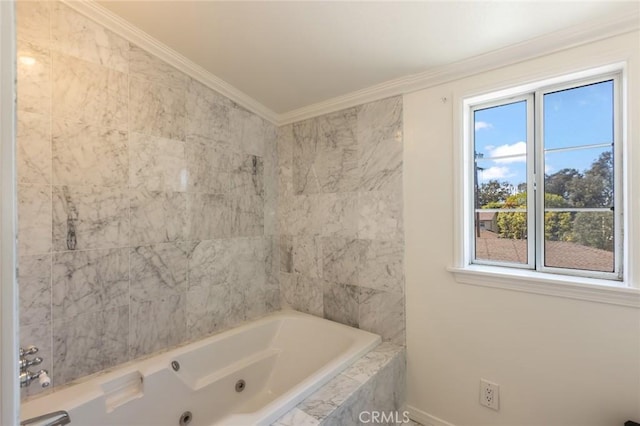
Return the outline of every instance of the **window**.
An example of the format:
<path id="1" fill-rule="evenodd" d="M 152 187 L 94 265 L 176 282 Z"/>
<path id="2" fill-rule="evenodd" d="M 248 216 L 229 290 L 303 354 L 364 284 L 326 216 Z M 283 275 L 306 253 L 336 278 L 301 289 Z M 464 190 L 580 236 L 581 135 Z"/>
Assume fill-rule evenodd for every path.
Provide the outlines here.
<path id="1" fill-rule="evenodd" d="M 469 220 L 471 263 L 533 270 L 551 273 L 615 280 L 622 280 L 622 195 L 621 172 L 619 75 L 612 74 L 593 79 L 537 88 L 531 92 L 470 105 L 470 136 L 471 148 L 469 162 L 472 199 Z"/>

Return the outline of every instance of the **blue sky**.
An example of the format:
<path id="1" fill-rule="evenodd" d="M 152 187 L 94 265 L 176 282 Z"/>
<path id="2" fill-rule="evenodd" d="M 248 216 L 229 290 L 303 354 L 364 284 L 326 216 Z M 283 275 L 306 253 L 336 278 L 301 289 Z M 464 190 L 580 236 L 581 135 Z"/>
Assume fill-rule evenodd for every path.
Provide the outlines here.
<path id="1" fill-rule="evenodd" d="M 613 136 L 613 81 L 599 83 L 568 90 L 551 93 L 544 96 L 544 129 L 545 149 L 561 148 L 604 143 L 611 143 Z M 481 183 L 493 179 L 511 182 L 514 186 L 526 180 L 526 103 L 523 101 L 497 107 L 476 111 L 474 115 L 476 152 L 482 153 L 485 159 L 477 162 L 480 169 L 477 177 Z M 589 168 L 594 160 L 609 148 L 592 148 L 565 152 L 550 152 L 545 155 L 545 172 L 549 174 L 565 168 L 573 168 L 583 171 Z M 519 154 L 517 157 L 491 160 L 488 158 Z"/>

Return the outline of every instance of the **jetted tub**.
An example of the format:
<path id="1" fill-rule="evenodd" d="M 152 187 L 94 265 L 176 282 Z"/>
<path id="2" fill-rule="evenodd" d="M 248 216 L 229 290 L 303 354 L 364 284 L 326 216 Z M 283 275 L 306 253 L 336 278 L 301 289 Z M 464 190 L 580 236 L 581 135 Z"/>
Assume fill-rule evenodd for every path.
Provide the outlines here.
<path id="1" fill-rule="evenodd" d="M 205 339 L 114 370 L 25 403 L 21 406 L 21 419 L 28 419 L 51 411 L 64 410 L 69 412 L 72 426 L 175 426 L 180 424 L 181 416 L 188 417 L 190 426 L 231 425 L 267 425 L 272 423 L 360 357 L 379 344 L 380 336 L 326 320 L 292 311 L 283 311 Z"/>

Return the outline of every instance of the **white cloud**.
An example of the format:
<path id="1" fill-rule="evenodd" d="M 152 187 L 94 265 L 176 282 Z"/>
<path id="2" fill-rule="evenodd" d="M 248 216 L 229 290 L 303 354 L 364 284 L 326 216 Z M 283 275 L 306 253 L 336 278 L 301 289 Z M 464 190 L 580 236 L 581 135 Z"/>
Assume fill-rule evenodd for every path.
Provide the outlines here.
<path id="1" fill-rule="evenodd" d="M 492 160 L 497 163 L 505 163 L 526 162 L 526 142 L 520 141 L 513 144 L 506 144 L 495 147 L 490 150 L 488 157 L 502 157 L 509 156 L 522 155 L 519 157 L 515 157 Z"/>
<path id="2" fill-rule="evenodd" d="M 481 176 L 481 180 L 501 179 L 509 177 L 515 175 L 512 173 L 510 173 L 510 168 L 503 166 L 493 166 L 480 171 Z"/>
<path id="3" fill-rule="evenodd" d="M 482 121 L 476 121 L 474 125 L 476 131 L 484 129 L 490 129 L 493 127 L 491 123 L 486 122 Z"/>
<path id="4" fill-rule="evenodd" d="M 555 171 L 555 169 L 552 165 L 546 164 L 545 165 L 545 173 L 551 173 Z"/>

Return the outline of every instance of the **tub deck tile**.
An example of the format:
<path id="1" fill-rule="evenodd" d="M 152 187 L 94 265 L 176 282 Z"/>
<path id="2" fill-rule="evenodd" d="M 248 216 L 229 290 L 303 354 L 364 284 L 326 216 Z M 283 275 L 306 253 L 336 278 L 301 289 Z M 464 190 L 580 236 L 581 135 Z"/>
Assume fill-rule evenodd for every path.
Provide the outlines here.
<path id="1" fill-rule="evenodd" d="M 314 426 L 319 425 L 319 420 L 306 413 L 298 408 L 294 408 L 271 425 L 274 426 Z"/>
<path id="2" fill-rule="evenodd" d="M 359 423 L 358 415 L 363 411 L 373 409 L 398 410 L 404 400 L 404 347 L 389 342 L 385 342 L 376 347 L 301 403 L 294 409 L 279 419 L 274 425 L 304 424 L 303 419 L 309 419 L 300 415 L 300 411 L 315 420 L 314 424 L 344 426 Z"/>
<path id="3" fill-rule="evenodd" d="M 312 395 L 298 405 L 298 408 L 320 421 L 326 418 L 342 404 L 359 388 L 361 384 L 355 380 L 342 374 L 334 378 Z"/>
<path id="4" fill-rule="evenodd" d="M 343 372 L 343 374 L 361 383 L 365 383 L 386 365 L 394 357 L 403 351 L 403 347 L 388 342 L 384 342 L 361 358 Z"/>

